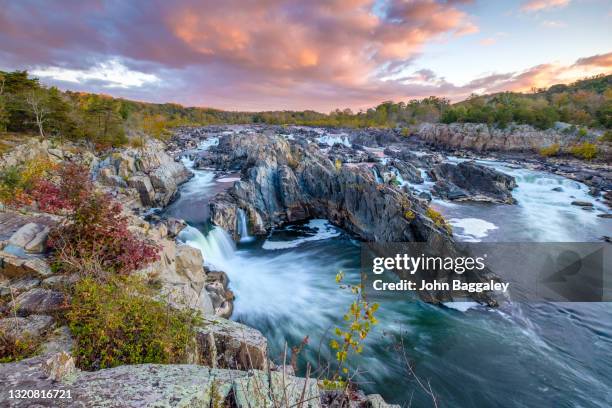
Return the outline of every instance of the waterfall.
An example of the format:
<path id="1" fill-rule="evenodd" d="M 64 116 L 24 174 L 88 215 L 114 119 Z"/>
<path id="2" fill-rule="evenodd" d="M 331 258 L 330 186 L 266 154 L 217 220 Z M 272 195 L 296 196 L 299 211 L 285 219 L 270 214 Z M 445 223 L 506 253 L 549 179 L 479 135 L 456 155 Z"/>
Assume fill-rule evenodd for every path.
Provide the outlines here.
<path id="1" fill-rule="evenodd" d="M 188 226 L 179 233 L 178 239 L 184 243 L 200 250 L 202 253 L 205 263 L 222 270 L 225 270 L 229 260 L 234 257 L 236 249 L 234 242 L 231 237 L 226 231 L 219 227 L 215 226 L 210 230 L 206 236 L 196 228 Z"/>
<path id="2" fill-rule="evenodd" d="M 325 144 L 331 147 L 335 144 L 341 144 L 348 147 L 351 147 L 352 145 L 348 139 L 349 138 L 345 135 L 339 134 L 341 135 L 327 135 L 321 136 L 317 138 L 317 141 L 322 144 Z"/>
<path id="3" fill-rule="evenodd" d="M 249 242 L 254 240 L 254 237 L 250 236 L 248 232 L 248 223 L 245 211 L 243 209 L 239 208 L 237 212 L 238 217 L 237 218 L 237 228 L 240 238 L 241 236 L 240 242 Z"/>
<path id="4" fill-rule="evenodd" d="M 377 184 L 381 184 L 383 181 L 380 176 L 377 169 L 374 167 L 372 167 L 372 172 L 375 178 L 375 180 Z"/>

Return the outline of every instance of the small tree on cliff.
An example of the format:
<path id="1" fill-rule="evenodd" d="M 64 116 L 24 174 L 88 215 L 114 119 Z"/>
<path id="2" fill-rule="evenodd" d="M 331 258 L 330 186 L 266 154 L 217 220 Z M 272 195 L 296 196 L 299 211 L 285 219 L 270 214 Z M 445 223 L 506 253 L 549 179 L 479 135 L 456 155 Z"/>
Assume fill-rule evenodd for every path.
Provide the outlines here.
<path id="1" fill-rule="evenodd" d="M 24 99 L 27 107 L 32 115 L 33 115 L 34 123 L 37 127 L 41 138 L 45 138 L 44 126 L 47 121 L 50 110 L 48 104 L 48 95 L 44 89 L 39 88 L 26 92 Z"/>

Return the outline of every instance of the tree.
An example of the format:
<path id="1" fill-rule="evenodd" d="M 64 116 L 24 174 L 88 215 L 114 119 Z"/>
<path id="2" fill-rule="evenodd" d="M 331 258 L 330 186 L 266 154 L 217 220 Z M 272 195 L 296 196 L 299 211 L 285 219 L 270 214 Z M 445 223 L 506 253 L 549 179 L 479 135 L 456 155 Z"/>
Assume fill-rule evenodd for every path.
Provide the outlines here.
<path id="1" fill-rule="evenodd" d="M 34 117 L 34 120 L 39 132 L 40 138 L 45 138 L 44 125 L 47 121 L 50 110 L 48 104 L 48 96 L 44 89 L 41 88 L 32 90 L 26 92 L 25 97 L 25 101 L 27 106 Z"/>
<path id="2" fill-rule="evenodd" d="M 53 136 L 71 137 L 74 135 L 76 128 L 76 124 L 70 113 L 71 107 L 66 101 L 61 92 L 55 87 L 50 87 L 47 92 L 47 105 L 49 110 L 47 124 L 48 122 L 47 128 Z"/>

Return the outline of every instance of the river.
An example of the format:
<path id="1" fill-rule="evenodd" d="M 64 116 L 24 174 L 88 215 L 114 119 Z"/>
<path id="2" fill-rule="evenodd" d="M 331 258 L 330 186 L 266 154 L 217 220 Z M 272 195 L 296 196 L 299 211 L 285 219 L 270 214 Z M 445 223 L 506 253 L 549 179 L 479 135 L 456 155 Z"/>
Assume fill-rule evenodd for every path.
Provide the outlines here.
<path id="1" fill-rule="evenodd" d="M 364 372 L 356 378 L 364 390 L 382 394 L 388 402 L 433 407 L 431 399 L 409 374 L 397 346 L 400 342 L 416 374 L 422 381 L 429 381 L 440 407 L 612 407 L 612 308 L 607 303 L 508 303 L 498 309 L 489 309 L 470 303 L 450 304 L 444 307 L 430 305 L 414 299 L 410 301 L 387 298 L 380 300 L 379 323 L 369 337 L 363 354 L 351 362 L 351 368 Z M 208 202 L 213 195 L 228 187 L 235 178 L 229 175 L 216 180 L 213 170 L 193 170 L 195 176 L 181 188 L 181 197 L 166 209 L 166 214 L 185 219 L 189 225 L 178 238 L 202 250 L 206 262 L 228 274 L 232 291 L 236 294 L 234 319 L 261 330 L 269 341 L 271 358 L 278 360 L 286 340 L 291 347 L 309 335 L 309 343 L 301 355 L 302 360 L 316 365 L 329 357 L 327 342 L 320 339 L 339 322 L 351 299 L 350 295 L 339 288 L 334 279 L 338 271 L 343 270 L 348 281 L 357 281 L 359 274 L 360 246 L 354 238 L 323 220 L 315 220 L 274 231 L 264 240 L 245 236 L 236 245 L 222 229 L 208 225 Z M 583 184 L 551 174 L 518 168 L 505 163 L 485 160 L 480 162 L 516 177 L 518 186 L 513 192 L 517 205 L 458 204 L 434 200 L 433 204 L 453 223 L 456 239 L 465 241 L 534 242 L 572 242 L 595 241 L 612 230 L 612 221 L 595 217 L 604 207 L 589 211 L 568 204 L 573 200 L 594 201 Z M 183 161 L 188 167 L 192 164 L 186 156 Z M 428 189 L 427 182 L 419 188 Z M 448 161 L 460 160 L 449 156 Z"/>

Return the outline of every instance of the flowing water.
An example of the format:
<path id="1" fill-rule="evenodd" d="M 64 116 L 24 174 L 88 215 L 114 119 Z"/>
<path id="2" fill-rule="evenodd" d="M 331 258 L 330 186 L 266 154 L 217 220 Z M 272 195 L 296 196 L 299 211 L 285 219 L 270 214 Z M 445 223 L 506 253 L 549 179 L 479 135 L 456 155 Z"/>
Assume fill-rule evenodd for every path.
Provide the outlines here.
<path id="1" fill-rule="evenodd" d="M 500 309 L 494 310 L 463 303 L 440 307 L 405 299 L 385 298 L 380 301 L 379 324 L 368 339 L 365 353 L 351 363 L 352 368 L 366 371 L 359 377 L 365 390 L 382 394 L 388 401 L 416 406 L 433 406 L 430 398 L 407 371 L 403 357 L 396 346 L 401 343 L 419 379 L 430 382 L 440 407 L 612 407 L 612 309 L 609 304 L 511 303 Z M 321 341 L 339 321 L 352 298 L 334 282 L 337 271 L 344 271 L 349 282 L 358 280 L 360 256 L 359 242 L 324 220 L 313 220 L 274 231 L 265 239 L 243 239 L 236 245 L 223 229 L 206 225 L 208 199 L 231 184 L 215 180 L 213 171 L 195 170 L 195 177 L 183 186 L 180 198 L 167 210 L 169 214 L 186 219 L 191 226 L 180 234 L 179 239 L 202 250 L 206 263 L 229 274 L 231 288 L 236 295 L 234 319 L 259 329 L 268 337 L 272 358 L 280 356 L 285 340 L 291 347 L 309 335 L 309 345 L 300 356 L 315 365 L 330 357 L 326 341 Z M 453 223 L 457 239 L 471 241 L 592 241 L 612 230 L 612 221 L 595 217 L 603 208 L 587 211 L 569 204 L 573 199 L 593 201 L 584 185 L 554 175 L 509 167 L 499 162 L 484 163 L 517 177 L 518 187 L 514 193 L 519 205 L 482 205 L 433 202 Z M 246 226 L 246 217 L 240 216 L 239 230 Z M 417 187 L 425 191 L 432 185 L 426 183 Z M 562 191 L 552 191 L 553 187 L 562 187 Z"/>

